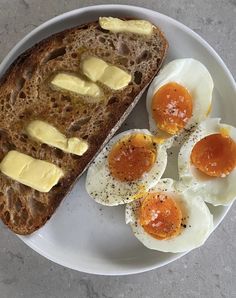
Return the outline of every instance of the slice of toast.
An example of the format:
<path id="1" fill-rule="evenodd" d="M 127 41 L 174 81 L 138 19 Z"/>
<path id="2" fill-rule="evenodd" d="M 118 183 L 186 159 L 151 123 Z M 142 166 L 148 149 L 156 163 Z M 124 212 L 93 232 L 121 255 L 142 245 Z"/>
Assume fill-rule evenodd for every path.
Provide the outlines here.
<path id="1" fill-rule="evenodd" d="M 30 234 L 42 226 L 51 216 L 61 201 L 78 177 L 82 174 L 96 154 L 120 126 L 160 68 L 165 57 L 168 46 L 166 39 L 158 28 L 154 28 L 153 33 L 151 37 L 127 33 L 112 33 L 102 29 L 96 21 L 58 33 L 40 42 L 18 57 L 0 81 L 0 162 L 10 150 L 14 149 L 38 159 L 48 161 L 62 168 L 65 174 L 58 184 L 47 193 L 42 193 L 21 184 L 0 173 L 0 216 L 4 223 L 13 231 L 18 234 Z M 95 102 L 69 92 L 53 89 L 49 83 L 52 75 L 61 71 L 80 73 L 81 69 L 80 64 L 81 58 L 88 55 L 99 57 L 108 63 L 118 66 L 132 75 L 132 80 L 126 88 L 116 91 L 110 89 L 101 84 L 100 85 L 106 97 L 103 101 Z M 90 147 L 83 156 L 77 156 L 35 141 L 27 136 L 24 129 L 30 121 L 36 119 L 43 120 L 54 126 L 67 137 L 79 137 L 88 141 Z"/>

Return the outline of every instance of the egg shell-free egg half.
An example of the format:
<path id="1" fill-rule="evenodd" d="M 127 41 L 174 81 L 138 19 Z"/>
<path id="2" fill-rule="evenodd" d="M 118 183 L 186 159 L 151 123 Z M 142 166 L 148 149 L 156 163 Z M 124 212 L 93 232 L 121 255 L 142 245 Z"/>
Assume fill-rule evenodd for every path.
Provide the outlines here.
<path id="1" fill-rule="evenodd" d="M 221 205 L 229 205 L 235 199 L 236 195 L 236 168 L 225 177 L 211 177 L 201 173 L 191 162 L 191 153 L 195 144 L 205 137 L 213 134 L 220 133 L 223 131 L 226 132 L 236 143 L 236 129 L 232 126 L 226 124 L 220 123 L 220 118 L 209 118 L 202 122 L 197 128 L 190 136 L 188 140 L 183 144 L 179 153 L 178 160 L 179 177 L 185 187 L 190 187 L 192 192 L 192 197 L 202 197 L 205 201 L 210 203 L 216 206 Z"/>
<path id="2" fill-rule="evenodd" d="M 165 147 L 157 144 L 155 145 L 157 158 L 155 162 L 150 170 L 142 175 L 140 179 L 130 182 L 126 182 L 120 181 L 113 177 L 109 170 L 108 161 L 108 156 L 114 144 L 115 144 L 125 137 L 135 134 L 153 135 L 148 130 L 144 129 L 132 129 L 121 133 L 112 138 L 95 159 L 88 169 L 86 181 L 86 189 L 89 195 L 97 202 L 103 205 L 112 206 L 128 203 L 137 198 L 139 195 L 153 187 L 159 180 L 163 174 L 165 170 L 167 162 L 167 155 Z"/>
<path id="3" fill-rule="evenodd" d="M 165 178 L 160 180 L 156 186 L 150 190 L 150 192 L 161 193 L 170 197 L 176 201 L 182 212 L 182 213 L 186 218 L 184 222 L 184 226 L 181 231 L 180 234 L 172 238 L 165 240 L 159 240 L 148 234 L 140 224 L 138 216 L 138 210 L 140 206 L 140 200 L 136 200 L 126 205 L 126 223 L 130 224 L 132 231 L 137 239 L 150 249 L 166 252 L 170 252 L 174 253 L 190 251 L 191 250 L 202 245 L 206 241 L 213 229 L 213 217 L 204 201 L 196 198 L 192 199 L 189 195 L 187 190 L 179 192 L 177 185 L 178 183 L 169 178 Z"/>
<path id="4" fill-rule="evenodd" d="M 185 130 L 181 130 L 177 135 L 177 137 L 171 136 L 166 142 L 167 148 L 181 143 L 188 133 L 186 130 L 191 130 L 199 123 L 207 117 L 211 108 L 212 96 L 213 88 L 214 86 L 212 78 L 206 67 L 200 62 L 191 58 L 183 58 L 174 60 L 165 65 L 152 82 L 148 90 L 146 101 L 146 105 L 149 116 L 149 128 L 152 133 L 158 135 L 163 135 L 163 132 L 158 128 L 152 115 L 152 100 L 156 92 L 164 85 L 175 82 L 186 88 L 192 97 L 193 109 L 192 117 L 186 122 Z"/>

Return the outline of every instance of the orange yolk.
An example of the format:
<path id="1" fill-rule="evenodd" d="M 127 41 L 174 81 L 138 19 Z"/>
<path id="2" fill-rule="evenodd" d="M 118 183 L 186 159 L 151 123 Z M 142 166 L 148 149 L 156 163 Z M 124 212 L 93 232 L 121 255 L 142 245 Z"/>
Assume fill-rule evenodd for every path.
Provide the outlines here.
<path id="1" fill-rule="evenodd" d="M 219 133 L 217 134 L 208 135 L 195 144 L 192 150 L 191 155 L 191 161 L 194 166 L 202 172 L 209 176 L 218 177 L 223 177 L 227 175 L 235 168 L 236 164 L 236 143 L 228 136 L 223 135 Z"/>
<path id="2" fill-rule="evenodd" d="M 125 138 L 116 143 L 113 147 L 108 157 L 108 161 L 109 169 L 113 177 L 121 181 L 134 181 L 142 177 L 144 173 L 149 171 L 155 162 L 156 158 L 156 149 L 155 145 L 152 140 L 151 136 L 140 134 L 136 134 Z"/>
<path id="3" fill-rule="evenodd" d="M 181 210 L 174 200 L 170 197 L 163 194 L 153 193 L 149 193 L 144 200 L 140 208 L 139 219 L 141 225 L 147 233 L 157 239 L 162 240 L 166 240 L 174 237 L 178 235 L 181 230 L 182 214 Z"/>
<path id="4" fill-rule="evenodd" d="M 162 130 L 170 134 L 175 134 L 185 127 L 186 123 L 192 115 L 193 106 L 192 101 L 192 97 L 186 88 L 182 86 L 177 83 L 172 82 L 165 85 L 158 89 L 154 96 L 152 100 L 152 114 L 155 121 L 158 127 Z"/>

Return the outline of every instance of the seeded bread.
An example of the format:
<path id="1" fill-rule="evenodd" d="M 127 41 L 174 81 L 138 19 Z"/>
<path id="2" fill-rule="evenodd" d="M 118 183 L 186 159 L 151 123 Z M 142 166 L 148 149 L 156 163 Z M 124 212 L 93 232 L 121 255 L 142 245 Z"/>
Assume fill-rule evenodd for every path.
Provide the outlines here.
<path id="1" fill-rule="evenodd" d="M 130 112 L 147 86 L 158 71 L 165 57 L 168 46 L 167 41 L 159 29 L 155 28 L 151 37 L 144 36 L 127 33 L 111 33 L 102 29 L 97 21 L 58 33 L 40 42 L 17 58 L 10 68 L 0 80 L 0 161 L 12 148 L 35 158 L 51 162 L 63 169 L 65 176 L 47 193 L 41 193 L 0 174 L 0 216 L 4 223 L 13 231 L 18 234 L 30 234 L 42 226 L 51 216 L 63 198 L 97 153 L 119 127 Z M 81 73 L 80 60 L 88 55 L 94 55 L 106 61 L 123 69 L 132 75 L 132 81 L 127 87 L 119 91 L 113 91 L 101 84 L 100 85 L 104 93 L 103 101 L 97 102 L 90 98 L 55 89 L 50 86 L 50 81 L 53 75 L 60 71 Z M 54 126 L 68 137 L 79 137 L 88 141 L 89 145 L 88 151 L 81 157 L 39 143 L 29 138 L 24 129 L 30 121 L 36 119 L 43 120 Z"/>

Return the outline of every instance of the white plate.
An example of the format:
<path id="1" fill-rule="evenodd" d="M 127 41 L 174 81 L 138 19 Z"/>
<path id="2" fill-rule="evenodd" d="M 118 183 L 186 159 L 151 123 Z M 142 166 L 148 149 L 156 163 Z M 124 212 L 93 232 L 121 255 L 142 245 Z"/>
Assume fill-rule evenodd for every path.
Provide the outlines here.
<path id="1" fill-rule="evenodd" d="M 32 236 L 20 237 L 26 244 L 45 257 L 57 263 L 76 270 L 90 273 L 108 275 L 120 275 L 137 273 L 160 267 L 182 256 L 183 254 L 162 253 L 150 250 L 144 247 L 132 234 L 129 226 L 124 223 L 124 206 L 112 207 L 103 207 L 95 203 L 86 193 L 84 186 L 85 176 L 83 176 L 76 185 L 70 195 L 66 197 L 49 222 Z M 132 6 L 116 5 L 103 5 L 99 6 L 93 6 L 72 11 L 54 18 L 35 29 L 16 45 L 0 65 L 0 76 L 19 54 L 37 42 L 50 35 L 68 28 L 94 20 L 101 16 L 114 16 L 123 17 L 127 16 L 136 18 L 147 19 L 161 28 L 164 32 L 169 42 L 169 52 L 167 61 L 177 58 L 190 57 L 197 59 L 206 65 L 213 77 L 215 86 L 214 93 L 213 116 L 220 116 L 223 121 L 236 126 L 236 104 L 235 99 L 236 89 L 234 80 L 229 71 L 221 59 L 211 47 L 195 33 L 180 23 L 168 17 L 147 9 Z M 142 128 L 147 127 L 147 115 L 145 107 L 145 97 L 143 97 L 128 119 L 127 124 L 123 126 L 123 130 L 130 128 Z M 214 217 L 215 228 L 226 214 L 229 208 L 224 207 L 211 208 Z M 175 164 L 170 160 L 166 173 L 172 173 L 176 171 Z"/>

